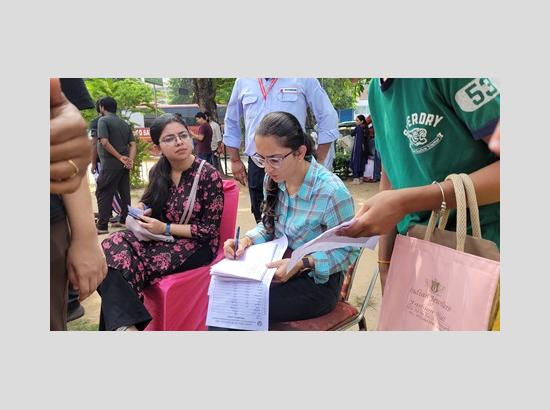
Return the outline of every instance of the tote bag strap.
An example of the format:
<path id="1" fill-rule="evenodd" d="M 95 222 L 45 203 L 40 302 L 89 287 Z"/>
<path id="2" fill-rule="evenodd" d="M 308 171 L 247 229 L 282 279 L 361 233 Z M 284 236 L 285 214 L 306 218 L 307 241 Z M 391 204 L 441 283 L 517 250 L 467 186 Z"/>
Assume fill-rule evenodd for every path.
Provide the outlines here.
<path id="1" fill-rule="evenodd" d="M 193 211 L 196 195 L 198 184 L 203 166 L 206 161 L 202 160 L 200 164 L 197 172 L 195 176 L 194 180 L 185 209 L 180 219 L 180 224 L 187 224 L 190 218 Z"/>
<path id="2" fill-rule="evenodd" d="M 470 220 L 472 227 L 472 235 L 474 238 L 481 239 L 482 238 L 481 233 L 478 204 L 474 186 L 472 180 L 467 174 L 461 173 L 459 175 L 462 181 L 466 194 L 467 206 L 470 211 Z M 439 228 L 444 229 L 446 225 L 449 214 L 447 211 L 445 214 L 441 216 L 439 223 Z"/>
<path id="3" fill-rule="evenodd" d="M 456 249 L 464 253 L 464 249 L 466 237 L 466 195 L 462 178 L 456 174 L 452 174 L 446 177 L 446 180 L 451 180 L 453 184 L 454 188 L 457 206 L 457 221 L 456 225 L 457 245 Z M 433 210 L 425 234 L 424 240 L 430 241 L 433 232 L 435 228 L 438 213 Z M 449 212 L 448 210 L 442 213 L 439 222 L 439 229 L 444 230 L 448 220 Z"/>
<path id="4" fill-rule="evenodd" d="M 475 189 L 472 181 L 469 175 L 462 173 L 459 174 L 462 179 L 465 188 L 468 205 L 470 212 L 470 220 L 472 227 L 472 236 L 476 238 L 481 239 L 482 238 L 481 231 L 479 213 L 478 204 Z"/>

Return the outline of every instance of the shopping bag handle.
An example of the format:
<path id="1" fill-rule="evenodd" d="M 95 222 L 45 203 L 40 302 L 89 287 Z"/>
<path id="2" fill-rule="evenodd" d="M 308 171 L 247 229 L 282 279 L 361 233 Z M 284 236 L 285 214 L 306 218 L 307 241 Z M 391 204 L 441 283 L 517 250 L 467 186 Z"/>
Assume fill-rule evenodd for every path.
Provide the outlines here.
<path id="1" fill-rule="evenodd" d="M 451 180 L 453 184 L 454 188 L 457 206 L 457 219 L 456 228 L 457 244 L 456 249 L 459 251 L 464 252 L 465 241 L 466 237 L 466 195 L 463 180 L 458 174 L 451 174 L 444 179 L 447 180 Z M 439 229 L 444 230 L 449 217 L 449 209 L 441 213 L 434 211 L 432 211 L 425 235 L 424 240 L 430 241 L 431 236 L 434 231 L 438 217 L 439 217 Z"/>
<path id="2" fill-rule="evenodd" d="M 470 210 L 470 222 L 472 226 L 472 237 L 479 239 L 482 239 L 480 222 L 479 215 L 479 211 L 477 199 L 473 182 L 467 174 L 462 173 L 458 175 L 460 176 L 466 192 L 467 205 Z M 444 213 L 446 214 L 441 215 L 439 222 L 439 229 L 445 229 L 449 215 L 449 212 Z"/>
<path id="3" fill-rule="evenodd" d="M 482 239 L 481 230 L 479 212 L 477 199 L 473 182 L 470 177 L 470 176 L 464 173 L 461 173 L 460 176 L 463 182 L 465 188 L 468 205 L 470 212 L 470 220 L 472 227 L 472 236 L 479 239 Z"/>

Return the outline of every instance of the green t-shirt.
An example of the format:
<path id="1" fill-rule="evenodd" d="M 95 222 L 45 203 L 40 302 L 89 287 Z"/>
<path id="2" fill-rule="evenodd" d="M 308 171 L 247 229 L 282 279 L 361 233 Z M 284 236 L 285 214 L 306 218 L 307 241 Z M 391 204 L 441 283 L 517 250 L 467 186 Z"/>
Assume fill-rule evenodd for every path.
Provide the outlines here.
<path id="1" fill-rule="evenodd" d="M 380 79 L 373 79 L 369 87 L 368 98 L 375 134 L 376 147 L 380 154 L 384 171 L 394 189 L 428 185 L 435 181 L 442 181 L 451 173 L 471 173 L 498 160 L 482 139 L 493 132 L 500 118 L 500 93 L 489 79 L 408 78 L 403 79 L 390 79 L 381 84 Z M 500 230 L 500 203 L 479 207 L 483 237 L 499 244 Z M 419 212 L 406 215 L 398 225 L 398 231 L 404 235 L 411 224 L 426 224 L 431 212 Z M 456 218 L 453 211 L 448 226 L 454 230 Z"/>

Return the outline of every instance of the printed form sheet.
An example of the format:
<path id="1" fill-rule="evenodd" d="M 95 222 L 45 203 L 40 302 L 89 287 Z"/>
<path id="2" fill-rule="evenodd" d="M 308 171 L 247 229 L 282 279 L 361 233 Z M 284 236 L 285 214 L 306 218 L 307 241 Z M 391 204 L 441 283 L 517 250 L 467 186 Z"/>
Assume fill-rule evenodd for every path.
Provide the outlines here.
<path id="1" fill-rule="evenodd" d="M 245 330 L 268 330 L 269 306 L 269 288 L 276 269 L 271 267 L 263 276 L 262 281 L 235 279 L 216 275 L 212 275 L 209 290 L 209 301 L 206 324 L 212 326 Z M 287 237 L 283 237 L 267 243 L 270 246 L 264 246 L 263 262 L 260 268 L 265 269 L 265 263 L 282 259 L 288 244 Z"/>

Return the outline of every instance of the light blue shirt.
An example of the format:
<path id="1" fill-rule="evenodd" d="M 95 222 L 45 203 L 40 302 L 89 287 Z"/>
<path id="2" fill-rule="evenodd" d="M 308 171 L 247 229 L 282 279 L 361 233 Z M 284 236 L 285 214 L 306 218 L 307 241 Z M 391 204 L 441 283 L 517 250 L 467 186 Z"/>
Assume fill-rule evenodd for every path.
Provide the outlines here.
<path id="1" fill-rule="evenodd" d="M 254 137 L 255 130 L 265 115 L 271 112 L 278 111 L 288 112 L 294 115 L 305 130 L 307 107 L 309 105 L 317 122 L 318 144 L 330 143 L 338 139 L 338 116 L 328 96 L 316 78 L 278 78 L 265 99 L 263 95 L 257 78 L 238 78 L 235 82 L 227 108 L 224 123 L 225 130 L 223 141 L 225 145 L 238 149 L 241 144 L 241 133 L 240 120 L 244 117 L 245 131 L 245 153 L 250 156 L 256 152 Z M 272 79 L 261 78 L 266 92 L 267 92 Z"/>
<path id="2" fill-rule="evenodd" d="M 275 216 L 274 233 L 270 235 L 267 231 L 262 222 L 245 234 L 256 244 L 279 238 L 284 234 L 288 237 L 288 247 L 294 250 L 318 236 L 326 230 L 352 219 L 355 213 L 352 196 L 340 179 L 320 165 L 312 158 L 311 163 L 304 180 L 297 193 L 293 195 L 289 195 L 284 182 L 278 184 L 278 197 L 275 209 Z M 345 247 L 328 251 L 319 251 L 311 254 L 315 262 L 314 270 L 308 273 L 317 284 L 327 282 L 331 274 L 342 271 L 345 273 L 348 267 L 356 261 L 360 251 L 351 247 Z"/>

